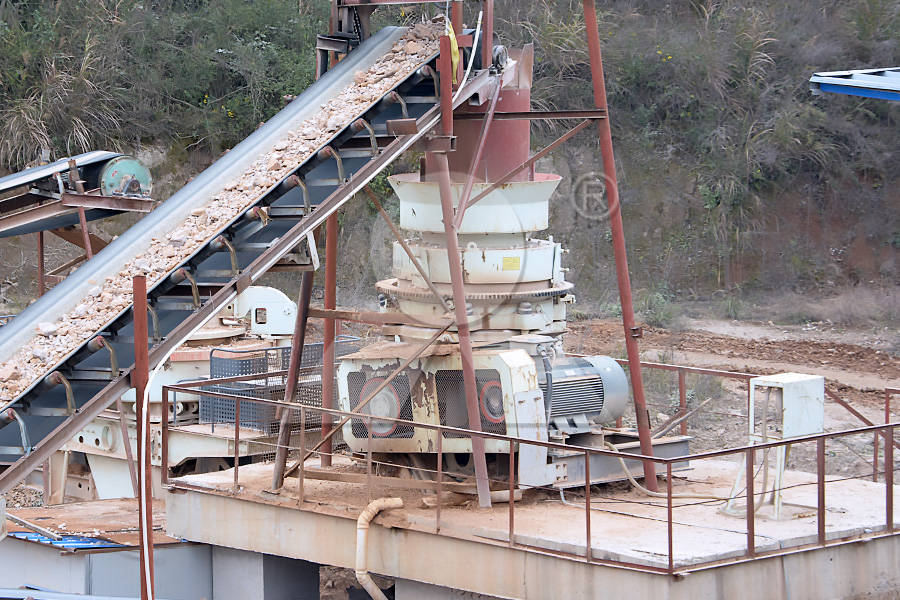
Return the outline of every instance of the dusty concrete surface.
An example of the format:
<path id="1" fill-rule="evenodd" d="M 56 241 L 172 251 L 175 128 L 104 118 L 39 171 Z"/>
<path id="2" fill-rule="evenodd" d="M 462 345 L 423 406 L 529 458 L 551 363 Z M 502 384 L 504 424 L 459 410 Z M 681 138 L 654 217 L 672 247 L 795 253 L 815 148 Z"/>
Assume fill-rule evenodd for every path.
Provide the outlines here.
<path id="1" fill-rule="evenodd" d="M 703 496 L 699 498 L 676 498 L 674 505 L 674 550 L 677 565 L 684 566 L 743 555 L 747 547 L 744 515 L 727 515 L 721 511 L 723 503 L 706 497 L 727 498 L 736 475 L 744 469 L 743 462 L 708 460 L 693 463 L 690 470 L 679 473 L 673 482 L 674 494 Z M 592 498 L 592 547 L 595 557 L 660 567 L 667 566 L 667 532 L 665 499 L 651 498 L 624 484 L 596 486 Z M 515 541 L 533 547 L 576 554 L 584 553 L 585 515 L 582 492 L 566 492 L 565 505 L 556 490 L 527 490 L 525 500 L 515 505 Z M 333 517 L 354 519 L 371 499 L 389 495 L 404 498 L 405 508 L 390 512 L 383 522 L 396 527 L 428 532 L 435 531 L 435 510 L 420 508 L 420 499 L 429 493 L 412 490 L 368 489 L 363 485 L 307 479 L 304 491 L 305 501 L 301 509 Z M 756 541 L 758 552 L 813 542 L 816 534 L 816 496 L 815 475 L 790 470 L 785 477 L 785 503 L 782 518 L 775 521 L 771 505 L 764 504 L 757 514 Z M 885 529 L 885 495 L 884 484 L 830 476 L 826 485 L 826 534 L 830 540 Z M 297 480 L 290 480 L 281 495 L 275 496 L 264 491 L 270 486 L 271 464 L 258 464 L 240 468 L 241 490 L 233 492 L 233 471 L 187 476 L 179 480 L 208 489 L 211 494 L 232 496 L 243 501 L 297 509 Z M 490 511 L 467 506 L 443 507 L 440 534 L 480 542 L 508 540 L 508 505 L 498 505 Z M 336 462 L 337 471 L 351 472 L 355 469 L 347 459 Z M 895 504 L 895 522 L 900 516 L 900 503 Z M 757 481 L 757 494 L 762 492 L 762 482 Z"/>
<path id="2" fill-rule="evenodd" d="M 683 599 L 735 597 L 736 590 L 754 590 L 745 597 L 776 598 L 895 598 L 900 586 L 895 562 L 900 554 L 900 538 L 893 536 L 752 562 L 730 562 L 716 569 L 697 571 L 682 579 L 624 569 L 563 556 L 558 552 L 584 553 L 584 499 L 575 493 L 567 494 L 568 507 L 559 501 L 559 494 L 530 493 L 516 507 L 516 547 L 510 548 L 507 541 L 508 507 L 500 505 L 486 511 L 463 506 L 443 509 L 440 535 L 435 535 L 435 511 L 417 508 L 412 502 L 418 493 L 403 492 L 406 508 L 381 513 L 370 530 L 370 568 L 376 573 L 500 597 L 531 598 L 594 598 L 597 589 L 631 589 L 636 597 Z M 184 478 L 195 485 L 209 486 L 207 490 L 179 492 L 168 496 L 170 533 L 204 542 L 310 560 L 346 568 L 354 564 L 356 518 L 368 499 L 363 486 L 307 480 L 307 502 L 298 508 L 294 479 L 278 497 L 261 491 L 269 484 L 270 465 L 254 465 L 241 470 L 242 490 L 233 492 L 229 472 Z M 592 521 L 592 551 L 595 560 L 618 558 L 645 565 L 667 564 L 666 506 L 621 485 L 595 487 Z M 680 498 L 675 505 L 674 549 L 677 565 L 742 556 L 747 541 L 743 517 L 720 514 L 720 503 Z M 884 486 L 870 482 L 832 479 L 826 487 L 828 539 L 878 530 L 884 523 Z M 806 543 L 815 538 L 814 491 L 809 474 L 789 472 L 786 518 L 775 521 L 764 506 L 757 518 L 757 551 Z M 740 465 L 721 461 L 706 461 L 674 482 L 677 493 L 726 494 Z M 373 490 L 372 496 L 395 495 L 391 490 Z M 223 522 L 232 524 L 224 528 L 214 525 Z"/>

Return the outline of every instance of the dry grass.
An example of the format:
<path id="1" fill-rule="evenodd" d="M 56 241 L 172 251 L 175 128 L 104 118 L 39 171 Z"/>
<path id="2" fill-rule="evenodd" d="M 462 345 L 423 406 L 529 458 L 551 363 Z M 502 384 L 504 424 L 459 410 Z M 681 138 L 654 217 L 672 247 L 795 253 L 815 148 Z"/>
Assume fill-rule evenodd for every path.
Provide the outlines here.
<path id="1" fill-rule="evenodd" d="M 893 326 L 900 324 L 900 287 L 877 288 L 857 285 L 828 298 L 814 300 L 805 298 L 798 294 L 790 294 L 773 303 L 770 308 L 779 321 L 796 323 L 800 322 L 823 321 L 854 327 Z"/>

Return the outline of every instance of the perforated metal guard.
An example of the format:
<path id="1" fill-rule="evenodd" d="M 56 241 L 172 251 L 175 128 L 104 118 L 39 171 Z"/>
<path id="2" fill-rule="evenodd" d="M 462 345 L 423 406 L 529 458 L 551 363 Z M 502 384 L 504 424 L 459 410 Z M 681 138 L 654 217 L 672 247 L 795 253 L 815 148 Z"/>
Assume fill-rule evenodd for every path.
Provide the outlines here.
<path id="1" fill-rule="evenodd" d="M 459 370 L 438 370 L 435 379 L 438 407 L 441 425 L 468 429 L 469 425 L 465 396 L 463 373 Z M 500 374 L 497 370 L 482 369 L 476 371 L 476 384 L 479 396 L 479 409 L 482 431 L 500 434 L 506 434 L 507 430 L 505 417 L 499 422 L 492 421 L 487 416 L 481 402 L 485 386 L 500 382 Z M 443 436 L 448 439 L 456 439 L 469 437 L 461 434 L 448 433 Z"/>
<path id="2" fill-rule="evenodd" d="M 291 351 L 289 347 L 249 350 L 214 349 L 211 353 L 210 362 L 211 379 L 250 375 L 260 375 L 259 380 L 204 386 L 204 390 L 272 400 L 284 400 L 286 377 L 266 375 L 273 372 L 286 370 L 289 366 Z M 323 343 L 304 345 L 294 402 L 313 407 L 322 407 L 322 367 Z M 241 402 L 241 426 L 270 435 L 276 434 L 279 427 L 275 407 L 249 402 Z M 233 424 L 235 417 L 235 402 L 230 400 L 200 396 L 200 422 L 204 424 Z M 340 336 L 335 342 L 335 356 L 341 356 L 358 350 L 360 339 L 350 336 Z M 310 410 L 307 414 L 307 430 L 319 430 L 321 426 L 321 414 Z M 290 424 L 293 431 L 298 431 L 300 426 L 300 411 L 292 411 Z M 334 448 L 342 447 L 343 441 L 338 432 L 335 437 Z M 332 405 L 337 406 L 337 384 Z"/>
<path id="3" fill-rule="evenodd" d="M 390 383 L 400 400 L 400 408 L 398 412 L 398 419 L 413 421 L 413 417 L 409 378 L 405 373 L 394 378 Z M 348 375 L 348 385 L 351 402 L 351 410 L 355 410 L 363 398 L 360 397 L 367 380 L 366 375 L 361 372 L 353 372 Z M 412 438 L 415 432 L 413 426 L 399 425 L 388 435 L 379 435 L 373 431 L 373 438 L 383 439 L 388 438 Z M 368 439 L 368 427 L 363 419 L 352 419 L 351 423 L 353 436 L 359 439 Z M 362 412 L 368 414 L 368 406 L 363 408 Z"/>

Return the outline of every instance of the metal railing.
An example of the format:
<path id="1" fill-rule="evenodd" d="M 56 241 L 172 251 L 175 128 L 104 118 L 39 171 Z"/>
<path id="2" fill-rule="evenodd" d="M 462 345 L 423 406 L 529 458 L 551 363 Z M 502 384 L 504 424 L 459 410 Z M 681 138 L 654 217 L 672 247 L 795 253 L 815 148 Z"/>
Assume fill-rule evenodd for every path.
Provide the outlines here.
<path id="1" fill-rule="evenodd" d="M 235 401 L 234 460 L 234 491 L 240 490 L 240 405 L 242 401 L 259 403 L 299 412 L 301 425 L 299 447 L 287 449 L 307 453 L 305 425 L 310 411 L 343 419 L 357 419 L 369 424 L 374 420 L 437 432 L 436 456 L 443 456 L 442 440 L 447 435 L 503 441 L 509 444 L 509 479 L 504 481 L 494 480 L 494 484 L 508 486 L 508 546 L 528 551 L 534 548 L 516 542 L 515 523 L 516 501 L 514 491 L 518 487 L 515 476 L 516 449 L 526 445 L 583 454 L 586 468 L 584 488 L 584 515 L 585 547 L 583 553 L 554 551 L 561 556 L 590 563 L 670 575 L 682 575 L 690 572 L 748 560 L 779 556 L 818 548 L 895 535 L 896 531 L 893 515 L 894 449 L 895 431 L 900 422 L 877 425 L 668 458 L 651 457 L 628 453 L 628 460 L 651 460 L 665 472 L 666 486 L 663 504 L 649 503 L 666 511 L 667 545 L 667 563 L 665 567 L 622 560 L 595 558 L 591 532 L 592 490 L 590 471 L 591 456 L 603 456 L 618 460 L 623 455 L 613 450 L 564 444 L 392 418 L 257 398 L 199 390 L 200 382 L 163 388 L 163 415 L 167 412 L 170 393 L 202 394 Z M 713 503 L 724 499 L 675 504 L 680 495 L 674 490 L 673 469 L 687 461 L 696 461 L 734 456 L 745 465 L 745 489 L 731 496 L 732 500 L 743 499 L 745 508 L 746 547 L 742 556 L 682 563 L 675 559 L 675 511 L 680 508 Z M 756 518 L 757 502 L 776 489 L 754 490 L 760 472 L 755 469 L 757 453 L 807 443 L 816 443 L 816 481 L 783 486 L 781 490 L 815 485 L 817 502 L 814 508 L 816 520 L 816 541 L 761 551 L 757 548 Z M 883 530 L 874 525 L 861 534 L 856 531 L 845 537 L 828 539 L 826 535 L 826 485 L 854 477 L 826 480 L 826 441 L 868 433 L 883 437 L 886 443 L 883 461 L 885 516 Z M 443 461 L 438 459 L 436 470 L 418 468 L 427 473 L 430 481 L 417 481 L 414 487 L 436 490 L 435 532 L 440 533 L 444 489 L 458 488 L 443 470 Z M 414 467 L 373 460 L 371 449 L 365 456 L 366 476 L 358 480 L 366 485 L 370 496 L 373 485 L 410 489 L 409 482 L 373 476 L 373 466 L 385 464 L 410 468 Z M 206 492 L 210 489 L 168 478 L 168 423 L 164 420 L 162 426 L 162 481 L 165 486 Z M 298 504 L 302 507 L 304 500 L 305 464 L 301 459 L 299 466 Z M 664 366 L 669 370 L 683 372 L 700 371 L 717 375 L 725 373 L 687 367 Z M 222 378 L 214 383 L 225 383 L 245 380 L 254 376 Z M 523 486 L 523 489 L 543 489 L 559 494 L 559 487 Z M 748 374 L 726 374 L 735 378 L 747 378 Z"/>

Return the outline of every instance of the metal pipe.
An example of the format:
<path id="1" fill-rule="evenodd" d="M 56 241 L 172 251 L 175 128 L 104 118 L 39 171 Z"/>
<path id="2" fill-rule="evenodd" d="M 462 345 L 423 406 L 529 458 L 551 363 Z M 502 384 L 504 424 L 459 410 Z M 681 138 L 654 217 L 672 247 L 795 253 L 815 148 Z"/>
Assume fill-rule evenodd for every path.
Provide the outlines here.
<path id="1" fill-rule="evenodd" d="M 509 445 L 509 472 L 508 491 L 509 495 L 508 520 L 508 541 L 511 548 L 515 545 L 514 534 L 515 486 L 515 448 L 511 442 Z"/>
<path id="2" fill-rule="evenodd" d="M 376 156 L 379 154 L 379 150 L 376 133 L 370 124 L 364 118 L 360 118 L 351 125 L 352 131 L 358 132 L 364 129 L 368 132 L 369 136 L 372 153 L 372 156 Z"/>
<path id="3" fill-rule="evenodd" d="M 482 69 L 489 69 L 493 62 L 493 48 L 494 26 L 494 0 L 483 0 L 483 31 L 482 54 Z"/>
<path id="4" fill-rule="evenodd" d="M 585 476 L 585 518 L 586 540 L 586 560 L 590 563 L 592 560 L 592 544 L 591 521 L 591 486 L 590 463 L 590 453 L 585 452 L 584 458 Z"/>
<path id="5" fill-rule="evenodd" d="M 647 409 L 640 365 L 640 354 L 637 338 L 623 222 L 618 193 L 616 169 L 609 118 L 597 120 L 604 172 L 613 245 L 626 345 L 641 451 L 644 456 L 653 456 L 653 448 L 650 430 L 649 414 Z M 596 9 L 594 0 L 583 0 L 596 108 L 608 110 Z M 643 463 L 645 484 L 652 491 L 657 491 L 658 485 L 656 478 L 655 463 L 646 459 Z"/>
<path id="6" fill-rule="evenodd" d="M 753 557 L 756 553 L 755 546 L 755 516 L 754 493 L 754 469 L 753 471 L 755 448 L 748 448 L 745 452 L 745 466 L 746 500 L 747 556 Z"/>
<path id="7" fill-rule="evenodd" d="M 464 188 L 457 207 L 454 225 L 458 230 L 462 224 L 475 181 L 478 166 L 481 161 L 499 98 L 500 98 L 502 86 L 502 81 L 498 79 L 494 90 L 488 110 L 485 114 L 484 121 L 475 154 L 472 159 L 472 161 Z"/>
<path id="8" fill-rule="evenodd" d="M 436 534 L 440 534 L 440 525 L 442 505 L 443 470 L 443 432 L 437 432 L 437 451 L 436 455 L 437 463 L 437 477 L 436 486 L 437 500 L 435 526 Z"/>
<path id="9" fill-rule="evenodd" d="M 395 91 L 392 91 L 387 95 L 386 100 L 395 103 L 399 103 L 401 106 L 401 114 L 403 119 L 409 118 L 408 106 L 406 101 L 400 94 Z"/>
<path id="10" fill-rule="evenodd" d="M 88 260 L 92 259 L 94 254 L 92 248 L 86 217 L 85 209 L 83 206 L 79 206 L 77 210 L 79 219 L 79 222 L 82 234 L 82 241 L 84 245 L 84 249 Z"/>
<path id="11" fill-rule="evenodd" d="M 302 275 L 301 288 L 298 303 L 298 309 L 292 341 L 290 358 L 285 390 L 284 403 L 293 403 L 304 346 L 310 301 L 312 294 L 314 275 L 313 271 L 304 271 Z M 273 490 L 280 490 L 283 485 L 284 473 L 287 457 L 290 438 L 290 409 L 281 409 L 280 421 L 272 483 Z"/>
<path id="12" fill-rule="evenodd" d="M 239 471 L 240 449 L 240 434 L 241 412 L 241 401 L 235 401 L 235 422 L 233 458 L 234 462 L 233 487 L 234 492 L 239 491 Z"/>
<path id="13" fill-rule="evenodd" d="M 167 386 L 162 386 L 162 400 L 161 411 L 164 416 L 161 420 L 161 483 L 164 487 L 168 485 L 168 445 L 169 423 L 168 415 L 169 407 L 169 400 L 170 388 Z M 176 410 L 173 403 L 173 415 Z"/>
<path id="14" fill-rule="evenodd" d="M 668 568 L 670 573 L 674 573 L 674 555 L 673 509 L 672 480 L 672 467 L 671 463 L 666 463 L 666 483 L 667 489 L 666 493 L 667 503 L 667 544 Z"/>
<path id="15" fill-rule="evenodd" d="M 467 408 L 469 428 L 475 431 L 481 431 L 481 422 L 478 404 L 478 394 L 474 368 L 474 359 L 469 328 L 464 279 L 458 240 L 457 231 L 453 224 L 452 190 L 447 155 L 442 153 L 431 153 L 431 163 L 435 164 L 438 177 L 449 265 L 453 294 Z M 491 507 L 489 483 L 487 473 L 484 438 L 473 436 L 471 440 L 472 444 L 479 503 L 481 507 Z"/>
<path id="16" fill-rule="evenodd" d="M 382 591 L 374 582 L 368 571 L 368 563 L 367 542 L 370 523 L 381 511 L 386 510 L 402 508 L 404 501 L 400 498 L 380 498 L 368 504 L 357 519 L 357 532 L 355 574 L 359 583 L 374 600 L 388 600 Z"/>
<path id="17" fill-rule="evenodd" d="M 451 21 L 455 34 L 458 36 L 462 35 L 463 25 L 463 9 L 462 0 L 453 0 L 451 4 Z"/>
<path id="18" fill-rule="evenodd" d="M 63 537 L 50 530 L 39 526 L 19 517 L 7 512 L 5 514 L 5 518 L 18 525 L 26 528 L 52 540 L 57 541 L 61 540 Z"/>
<path id="19" fill-rule="evenodd" d="M 335 159 L 337 167 L 338 178 L 341 183 L 346 182 L 347 178 L 342 159 L 338 151 L 336 151 L 332 146 L 325 146 L 318 154 L 319 158 L 324 159 L 330 157 Z"/>
<path id="20" fill-rule="evenodd" d="M 444 35 L 440 37 L 440 54 L 438 59 L 439 81 L 439 97 L 441 113 L 441 120 L 442 134 L 445 136 L 453 136 L 453 130 L 452 64 L 451 49 L 451 42 L 448 36 Z"/>
<path id="21" fill-rule="evenodd" d="M 116 398 L 116 409 L 119 414 L 118 423 L 124 451 L 129 471 L 134 498 L 139 496 L 139 485 L 137 475 L 137 470 L 129 437 L 124 408 L 121 397 Z M 168 420 L 168 405 L 163 405 L 163 419 Z M 167 445 L 163 443 L 162 451 L 167 452 Z"/>
<path id="22" fill-rule="evenodd" d="M 335 341 L 337 320 L 331 318 L 324 318 L 322 385 L 322 407 L 327 408 L 333 408 L 334 396 L 335 368 Z M 337 239 L 338 235 L 338 223 L 337 214 L 332 214 L 326 221 L 325 293 L 324 302 L 325 309 L 336 309 L 336 276 L 338 257 Z M 320 463 L 322 467 L 331 467 L 333 444 L 329 436 L 320 455 Z M 322 414 L 321 430 L 323 437 L 330 432 L 333 426 L 331 415 Z"/>
<path id="23" fill-rule="evenodd" d="M 152 491 L 149 401 L 147 394 L 147 388 L 149 381 L 149 343 L 146 276 L 135 276 L 133 280 L 134 332 L 134 349 L 135 359 L 134 368 L 130 375 L 131 384 L 135 391 L 139 456 L 138 482 L 139 522 L 140 541 L 139 546 L 141 597 L 145 600 L 153 600 L 154 591 Z"/>
<path id="24" fill-rule="evenodd" d="M 817 523 L 818 543 L 824 545 L 826 541 L 826 527 L 825 480 L 825 439 L 819 439 L 816 443 L 817 449 L 816 453 L 817 471 L 817 477 L 816 481 L 817 489 Z"/>
<path id="25" fill-rule="evenodd" d="M 300 413 L 300 449 L 301 453 L 305 451 L 306 445 L 306 421 L 307 423 L 306 407 L 301 404 Z M 305 492 L 304 486 L 305 480 L 305 460 L 299 464 L 298 489 L 298 506 L 302 506 L 304 502 Z"/>
<path id="26" fill-rule="evenodd" d="M 895 528 L 894 521 L 894 463 L 893 459 L 894 453 L 894 431 L 892 427 L 885 429 L 886 438 L 885 443 L 885 464 L 884 468 L 885 472 L 884 479 L 885 479 L 886 507 L 886 524 L 889 532 L 893 532 Z"/>
<path id="27" fill-rule="evenodd" d="M 43 296 L 46 290 L 45 277 L 45 267 L 44 244 L 44 235 L 43 231 L 36 232 L 37 244 L 37 251 L 38 255 L 37 262 L 37 272 L 39 296 Z"/>

